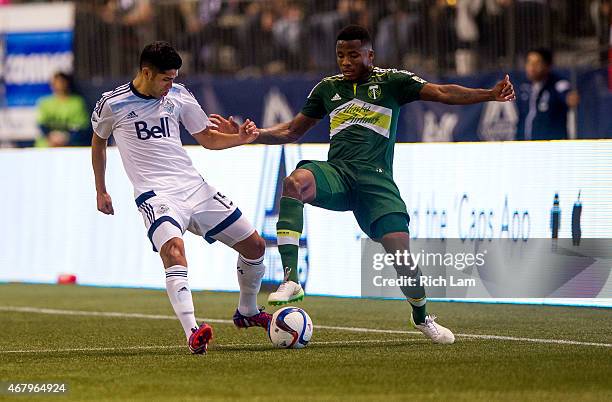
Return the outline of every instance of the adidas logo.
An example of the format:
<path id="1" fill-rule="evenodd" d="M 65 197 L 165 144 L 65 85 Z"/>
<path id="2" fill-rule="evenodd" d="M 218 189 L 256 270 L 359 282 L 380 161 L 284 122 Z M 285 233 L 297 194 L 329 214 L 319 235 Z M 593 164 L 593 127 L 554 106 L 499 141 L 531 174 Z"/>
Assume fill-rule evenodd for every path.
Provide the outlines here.
<path id="1" fill-rule="evenodd" d="M 139 116 L 133 111 L 131 111 L 127 116 L 126 118 L 130 119 L 134 118 L 136 118 Z"/>
<path id="2" fill-rule="evenodd" d="M 341 96 L 340 98 L 339 94 L 336 93 L 334 96 L 334 97 L 331 98 L 331 101 L 337 101 L 341 100 Z"/>

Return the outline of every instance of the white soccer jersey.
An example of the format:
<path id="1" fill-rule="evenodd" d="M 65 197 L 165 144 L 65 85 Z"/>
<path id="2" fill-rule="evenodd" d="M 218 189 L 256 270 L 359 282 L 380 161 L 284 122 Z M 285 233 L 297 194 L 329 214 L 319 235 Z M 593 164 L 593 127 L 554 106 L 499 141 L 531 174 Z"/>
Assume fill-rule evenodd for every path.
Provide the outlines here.
<path id="1" fill-rule="evenodd" d="M 183 85 L 174 83 L 168 94 L 159 99 L 140 94 L 130 82 L 104 94 L 95 107 L 91 120 L 94 131 L 99 137 L 106 139 L 113 135 L 121 156 L 125 170 L 134 188 L 135 197 L 152 190 L 159 194 L 182 192 L 202 185 L 203 179 L 196 170 L 182 145 L 180 138 L 179 123 L 183 124 L 187 131 L 194 135 L 212 124 L 194 97 Z"/>

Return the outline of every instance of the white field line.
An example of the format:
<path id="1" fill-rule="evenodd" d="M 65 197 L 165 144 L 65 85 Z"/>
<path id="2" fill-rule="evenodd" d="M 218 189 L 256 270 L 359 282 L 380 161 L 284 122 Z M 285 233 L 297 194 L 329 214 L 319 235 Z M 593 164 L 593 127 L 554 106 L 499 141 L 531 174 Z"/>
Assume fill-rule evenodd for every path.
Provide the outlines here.
<path id="1" fill-rule="evenodd" d="M 115 347 L 70 348 L 47 349 L 29 350 L 0 350 L 0 354 L 40 353 L 53 353 L 76 352 L 97 352 L 118 351 L 141 350 L 185 349 L 187 352 L 187 345 L 156 345 L 154 346 L 137 346 Z M 402 339 L 380 340 L 375 339 L 369 340 L 324 341 L 314 341 L 309 344 L 315 345 L 334 345 L 357 344 L 379 344 L 400 343 L 408 341 L 428 341 L 424 339 Z M 253 347 L 272 347 L 270 343 L 254 343 L 218 344 L 212 343 L 209 350 L 238 349 Z"/>
<path id="2" fill-rule="evenodd" d="M 176 320 L 175 316 L 165 315 L 155 315 L 136 313 L 108 312 L 92 311 L 66 310 L 25 307 L 0 306 L 0 311 L 20 312 L 42 314 L 82 316 L 114 317 L 125 318 L 155 319 L 162 320 Z M 506 336 L 481 334 L 473 334 L 457 333 L 456 336 L 466 338 L 492 340 L 514 341 L 547 344 L 557 344 L 604 347 L 612 347 L 612 344 L 608 343 L 587 342 L 571 340 L 538 338 L 530 338 Z M 379 329 L 369 328 L 316 325 L 316 328 L 322 329 L 343 331 L 350 332 L 373 333 L 396 334 L 421 334 L 417 331 L 410 331 Z M 198 320 L 213 323 L 231 324 L 233 320 L 198 318 Z"/>

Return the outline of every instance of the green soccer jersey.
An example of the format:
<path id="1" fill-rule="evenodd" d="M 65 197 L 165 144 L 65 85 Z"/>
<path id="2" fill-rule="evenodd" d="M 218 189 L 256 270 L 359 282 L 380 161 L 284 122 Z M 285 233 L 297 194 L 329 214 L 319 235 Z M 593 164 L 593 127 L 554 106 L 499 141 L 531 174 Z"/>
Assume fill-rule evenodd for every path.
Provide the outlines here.
<path id="1" fill-rule="evenodd" d="M 73 131 L 87 129 L 89 125 L 89 114 L 85 103 L 82 97 L 75 95 L 71 95 L 66 98 L 61 98 L 51 95 L 40 99 L 38 106 L 38 123 L 47 127 L 51 130 Z"/>
<path id="2" fill-rule="evenodd" d="M 392 69 L 383 69 L 375 67 L 367 79 L 362 82 L 351 82 L 343 79 L 342 74 L 325 78 L 315 86 L 309 95 L 301 113 L 311 118 L 322 119 L 326 114 L 330 114 L 330 149 L 328 155 L 328 161 L 338 160 L 368 164 L 383 169 L 391 173 L 399 112 L 402 105 L 419 99 L 419 94 L 426 81 L 408 71 Z"/>

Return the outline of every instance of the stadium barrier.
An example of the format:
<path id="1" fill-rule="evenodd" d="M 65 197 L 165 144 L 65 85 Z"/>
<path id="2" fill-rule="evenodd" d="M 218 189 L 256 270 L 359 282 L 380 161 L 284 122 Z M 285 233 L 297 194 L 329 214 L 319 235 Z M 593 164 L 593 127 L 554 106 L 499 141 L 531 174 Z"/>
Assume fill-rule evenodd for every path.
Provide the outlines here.
<path id="1" fill-rule="evenodd" d="M 226 116 L 232 115 L 239 119 L 250 118 L 260 126 L 265 127 L 291 119 L 301 108 L 309 92 L 318 83 L 318 78 L 298 76 L 282 77 L 272 77 L 253 79 L 219 78 L 191 78 L 183 81 L 194 94 L 207 113 L 216 113 Z M 397 142 L 442 142 L 513 140 L 520 137 L 519 102 L 499 103 L 493 102 L 464 106 L 453 106 L 429 102 L 414 102 L 402 107 L 398 121 Z M 610 138 L 612 131 L 612 94 L 605 85 L 607 71 L 600 69 L 580 72 L 577 76 L 577 87 L 580 93 L 590 95 L 583 96 L 577 111 L 577 138 Z M 0 108 L 0 141 L 34 139 L 36 135 L 35 109 L 29 106 L 32 111 L 29 115 L 10 119 L 8 114 L 19 107 Z M 79 81 L 78 86 L 91 110 L 102 93 L 125 83 L 126 81 Z M 447 77 L 434 82 L 451 82 L 472 87 L 490 87 L 503 75 L 502 71 L 469 77 Z M 326 118 L 304 136 L 301 141 L 327 143 L 329 139 L 329 122 Z M 523 72 L 509 72 L 520 95 L 524 93 L 525 78 Z M 183 135 L 184 142 L 195 144 L 189 135 Z M 29 89 L 25 88 L 21 92 L 27 94 Z"/>
<path id="2" fill-rule="evenodd" d="M 200 102 L 205 112 L 251 119 L 263 127 L 287 121 L 300 111 L 308 94 L 321 77 L 303 76 L 271 77 L 252 79 L 190 77 L 184 82 Z M 402 107 L 398 121 L 397 142 L 488 141 L 511 140 L 521 137 L 519 119 L 519 102 L 505 103 L 490 102 L 465 106 L 453 106 L 430 102 L 414 102 Z M 579 93 L 589 95 L 583 96 L 577 111 L 577 139 L 608 138 L 612 135 L 612 115 L 608 111 L 612 109 L 612 93 L 608 91 L 605 82 L 607 72 L 602 69 L 581 71 L 575 76 Z M 461 77 L 452 76 L 436 79 L 424 76 L 434 82 L 456 83 L 464 86 L 485 88 L 493 86 L 506 72 L 500 71 L 475 76 Z M 95 84 L 82 80 L 80 87 L 90 106 L 94 106 L 101 93 L 124 83 L 120 81 L 105 81 Z M 304 136 L 301 141 L 327 143 L 329 139 L 329 122 L 326 118 Z M 519 97 L 527 90 L 525 74 L 520 71 L 509 71 Z M 569 71 L 559 71 L 560 75 L 567 76 Z"/>
<path id="3" fill-rule="evenodd" d="M 509 237 L 520 239 L 550 238 L 553 211 L 559 238 L 571 238 L 578 224 L 582 238 L 612 238 L 612 141 L 591 141 L 474 143 L 452 144 L 400 144 L 396 146 L 394 174 L 411 216 L 411 235 L 417 238 L 440 238 Z M 32 149 L 2 151 L 0 159 L 0 187 L 7 192 L 0 199 L 0 208 L 4 213 L 0 245 L 0 281 L 54 283 L 60 274 L 75 274 L 81 285 L 164 288 L 164 279 L 160 259 L 152 250 L 140 214 L 136 211 L 133 194 L 116 149 L 108 149 L 107 185 L 114 202 L 115 216 L 107 216 L 97 212 L 89 148 L 44 150 Z M 274 244 L 278 182 L 282 171 L 291 171 L 300 159 L 326 160 L 326 145 L 292 145 L 283 147 L 248 146 L 222 151 L 209 151 L 201 148 L 187 147 L 195 166 L 209 182 L 235 202 L 268 242 L 266 281 L 277 281 L 281 274 L 278 253 Z M 307 294 L 360 297 L 360 242 L 364 236 L 350 212 L 340 213 L 307 206 L 305 210 L 305 229 L 302 241 L 302 266 Z M 199 236 L 185 235 L 192 288 L 232 291 L 238 290 L 234 269 L 236 253 L 219 243 L 208 245 Z M 601 305 L 612 305 L 612 299 L 531 299 L 527 302 Z M 608 293 L 612 288 L 612 278 L 600 284 Z M 576 223 L 574 208 L 581 203 L 581 212 Z M 578 277 L 575 286 L 585 286 Z"/>

